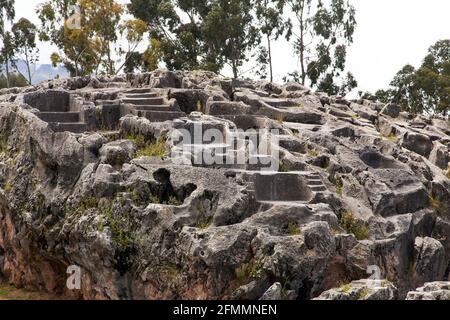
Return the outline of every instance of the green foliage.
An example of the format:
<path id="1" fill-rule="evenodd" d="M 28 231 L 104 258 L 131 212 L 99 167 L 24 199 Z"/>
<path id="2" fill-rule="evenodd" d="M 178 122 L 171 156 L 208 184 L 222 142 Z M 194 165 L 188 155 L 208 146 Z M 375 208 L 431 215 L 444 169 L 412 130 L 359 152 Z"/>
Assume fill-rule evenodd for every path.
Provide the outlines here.
<path id="1" fill-rule="evenodd" d="M 109 203 L 100 208 L 100 216 L 105 218 L 107 226 L 110 228 L 113 240 L 116 245 L 120 248 L 124 248 L 131 247 L 135 243 L 135 239 L 134 235 L 131 230 L 130 220 L 129 222 L 126 215 L 120 216 L 113 213 L 113 203 L 109 201 Z M 97 227 L 104 227 L 103 223 Z"/>
<path id="2" fill-rule="evenodd" d="M 362 300 L 366 298 L 369 293 L 368 289 L 365 288 L 361 289 L 358 293 L 357 298 L 358 300 Z"/>
<path id="3" fill-rule="evenodd" d="M 256 20 L 257 26 L 261 33 L 265 37 L 266 45 L 267 46 L 261 45 L 258 49 L 257 61 L 259 68 L 256 73 L 259 76 L 263 79 L 268 78 L 269 82 L 273 82 L 272 46 L 272 41 L 276 40 L 285 33 L 285 32 L 289 27 L 289 23 L 284 19 L 283 15 L 285 7 L 283 3 L 277 0 L 256 0 L 255 2 Z M 269 67 L 269 72 L 267 72 L 267 67 Z"/>
<path id="4" fill-rule="evenodd" d="M 339 287 L 342 292 L 348 294 L 351 288 L 351 285 L 348 283 L 344 284 L 341 284 L 340 287 Z"/>
<path id="5" fill-rule="evenodd" d="M 150 194 L 149 197 L 149 202 L 155 204 L 159 204 L 161 202 L 159 198 L 156 196 L 152 194 Z"/>
<path id="6" fill-rule="evenodd" d="M 287 231 L 290 236 L 297 236 L 301 234 L 301 231 L 296 222 L 294 222 L 290 221 L 287 227 Z"/>
<path id="7" fill-rule="evenodd" d="M 2 135 L 1 137 L 0 135 L 0 155 L 6 155 L 8 152 L 8 142 L 7 138 Z"/>
<path id="8" fill-rule="evenodd" d="M 15 6 L 15 0 L 4 0 L 0 1 L 0 35 L 4 34 L 5 22 L 8 21 L 13 21 L 15 16 L 15 9 L 14 4 Z"/>
<path id="9" fill-rule="evenodd" d="M 280 2 L 286 5 L 294 12 L 295 23 L 291 23 L 287 33 L 287 39 L 293 38 L 294 49 L 299 58 L 300 70 L 289 74 L 289 78 L 306 85 L 306 78 L 310 80 L 312 86 L 332 94 L 340 92 L 346 92 L 356 86 L 356 81 L 350 73 L 339 88 L 335 83 L 337 79 L 345 68 L 347 46 L 353 42 L 353 35 L 356 26 L 355 9 L 348 1 L 336 1 L 324 2 L 320 0 L 284 0 Z"/>
<path id="10" fill-rule="evenodd" d="M 90 209 L 95 208 L 96 208 L 98 204 L 98 200 L 95 197 L 87 196 L 79 200 L 79 201 L 75 208 L 77 211 L 84 212 Z"/>
<path id="11" fill-rule="evenodd" d="M 166 150 L 166 139 L 163 137 L 153 142 L 147 141 L 143 135 L 136 135 L 132 133 L 127 133 L 124 137 L 125 139 L 133 141 L 137 149 L 136 156 L 139 157 L 145 156 L 152 157 L 157 157 L 162 159 L 164 157 Z"/>
<path id="12" fill-rule="evenodd" d="M 263 268 L 263 262 L 260 260 L 256 261 L 251 262 L 253 263 L 244 263 L 235 269 L 236 280 L 238 285 L 239 287 L 248 283 L 253 279 L 257 279 L 261 277 L 262 276 Z"/>
<path id="13" fill-rule="evenodd" d="M 213 217 L 204 217 L 204 216 L 199 219 L 199 220 L 196 227 L 199 229 L 204 230 L 210 227 L 213 221 Z"/>
<path id="14" fill-rule="evenodd" d="M 158 275 L 164 282 L 172 283 L 181 275 L 182 269 L 175 264 L 170 262 L 166 262 L 159 265 L 155 268 L 154 273 Z"/>
<path id="15" fill-rule="evenodd" d="M 239 68 L 247 58 L 248 53 L 256 46 L 259 35 L 254 20 L 253 2 L 249 0 L 182 1 L 152 0 L 131 0 L 128 7 L 131 14 L 145 22 L 151 27 L 150 32 L 151 39 L 158 41 L 156 46 L 152 45 L 156 50 L 149 51 L 147 56 L 152 56 L 154 61 L 158 58 L 165 62 L 166 67 L 171 70 L 191 70 L 200 69 L 219 72 L 226 63 L 232 67 L 234 75 L 238 76 Z"/>
<path id="16" fill-rule="evenodd" d="M 279 165 L 279 172 L 284 173 L 289 171 L 286 165 L 281 161 Z"/>
<path id="17" fill-rule="evenodd" d="M 168 201 L 167 204 L 169 205 L 176 206 L 180 206 L 184 203 L 179 200 L 178 200 L 176 196 L 170 196 Z"/>
<path id="18" fill-rule="evenodd" d="M 389 90 L 379 90 L 373 95 L 366 93 L 361 96 L 370 100 L 383 102 L 387 103 L 392 102 L 401 106 L 403 110 L 407 111 L 414 114 L 422 114 L 422 113 L 447 115 L 450 109 L 450 39 L 438 41 L 428 49 L 428 53 L 424 59 L 421 66 L 417 69 L 413 66 L 408 64 L 398 71 L 391 82 Z"/>
<path id="19" fill-rule="evenodd" d="M 393 133 L 390 133 L 390 134 L 386 136 L 387 135 L 381 135 L 382 137 L 383 138 L 392 142 L 396 143 L 398 140 L 397 136 Z"/>
<path id="20" fill-rule="evenodd" d="M 161 159 L 164 157 L 165 153 L 166 142 L 165 139 L 158 139 L 158 140 L 152 143 L 146 144 L 146 146 L 142 148 L 137 151 L 137 156 L 140 157 L 144 156 L 151 157 L 157 157 Z"/>
<path id="21" fill-rule="evenodd" d="M 353 214 L 349 211 L 346 211 L 342 213 L 340 220 L 340 224 L 341 226 L 347 233 L 352 234 L 359 240 L 363 240 L 367 238 L 368 234 L 368 230 L 364 222 L 361 221 L 356 219 Z"/>
<path id="22" fill-rule="evenodd" d="M 113 0 L 47 0 L 38 6 L 37 12 L 41 25 L 39 37 L 41 41 L 49 41 L 60 49 L 60 54 L 52 53 L 52 63 L 63 63 L 73 76 L 89 75 L 93 73 L 104 73 L 113 76 L 117 71 L 114 59 L 114 53 L 120 29 L 119 24 L 123 11 L 123 6 Z M 68 24 L 68 17 L 74 18 L 74 14 L 79 17 L 80 27 Z M 72 10 L 75 3 L 81 11 L 76 13 Z M 124 51 L 118 50 L 119 55 Z"/>
<path id="23" fill-rule="evenodd" d="M 312 149 L 310 149 L 308 153 L 311 157 L 317 157 L 318 155 L 318 153 L 316 149 L 314 148 Z"/>
<path id="24" fill-rule="evenodd" d="M 8 181 L 4 184 L 3 188 L 6 193 L 10 193 L 12 190 L 12 185 L 10 181 Z"/>
<path id="25" fill-rule="evenodd" d="M 429 195 L 429 203 L 430 207 L 434 209 L 435 213 L 439 215 L 443 215 L 448 213 L 448 209 L 449 209 L 445 202 L 442 201 L 432 195 Z"/>
<path id="26" fill-rule="evenodd" d="M 344 189 L 343 187 L 343 183 L 339 180 L 337 180 L 335 184 L 336 189 L 336 193 L 341 197 L 343 196 Z"/>
<path id="27" fill-rule="evenodd" d="M 28 84 L 27 80 L 23 77 L 23 75 L 15 73 L 11 73 L 13 74 L 9 74 L 9 87 L 23 87 L 27 86 Z M 6 77 L 4 74 L 0 74 L 0 89 L 8 87 L 8 82 Z"/>
<path id="28" fill-rule="evenodd" d="M 37 27 L 27 19 L 22 18 L 12 26 L 12 33 L 14 37 L 14 47 L 17 54 L 17 58 L 21 58 L 25 63 L 27 71 L 27 80 L 30 85 L 32 83 L 31 64 L 36 63 L 39 57 L 38 54 L 39 51 L 36 45 Z M 20 72 L 15 63 L 13 64 L 16 68 L 17 72 Z"/>
<path id="29" fill-rule="evenodd" d="M 281 124 L 284 122 L 284 115 L 282 114 L 278 114 L 277 116 L 276 114 L 276 118 L 275 116 L 277 122 Z"/>

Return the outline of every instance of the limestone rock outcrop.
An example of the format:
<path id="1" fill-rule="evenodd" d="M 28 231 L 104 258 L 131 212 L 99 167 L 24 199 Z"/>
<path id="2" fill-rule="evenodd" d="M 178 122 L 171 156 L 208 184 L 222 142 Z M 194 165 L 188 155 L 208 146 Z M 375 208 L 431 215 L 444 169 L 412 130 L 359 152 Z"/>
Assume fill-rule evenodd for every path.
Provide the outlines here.
<path id="1" fill-rule="evenodd" d="M 86 299 L 312 299 L 354 300 L 359 299 L 444 299 L 447 294 L 450 268 L 450 128 L 449 119 L 410 115 L 395 105 L 385 105 L 364 100 L 353 101 L 312 91 L 296 83 L 281 85 L 266 82 L 223 78 L 209 72 L 174 72 L 158 70 L 152 73 L 113 77 L 88 77 L 49 81 L 34 87 L 0 90 L 0 275 L 13 285 Z M 271 141 L 267 150 L 245 155 L 244 162 L 227 161 L 253 144 L 246 132 L 269 131 L 263 140 Z M 67 287 L 67 269 L 72 266 L 79 267 L 81 284 L 79 291 Z M 212 133 L 187 141 L 178 132 L 195 135 L 210 129 Z M 215 140 L 220 135 L 235 138 L 236 144 Z M 222 161 L 207 162 L 204 155 L 210 153 Z"/>

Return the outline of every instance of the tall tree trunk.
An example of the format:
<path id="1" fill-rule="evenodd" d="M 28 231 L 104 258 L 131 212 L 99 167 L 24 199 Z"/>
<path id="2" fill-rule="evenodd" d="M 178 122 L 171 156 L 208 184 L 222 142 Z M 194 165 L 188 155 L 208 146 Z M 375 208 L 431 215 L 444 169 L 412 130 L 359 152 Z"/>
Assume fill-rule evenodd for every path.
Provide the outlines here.
<path id="1" fill-rule="evenodd" d="M 299 47 L 300 45 L 299 51 L 300 55 L 301 73 L 301 84 L 305 86 L 306 78 L 305 57 L 305 45 L 304 40 L 305 42 L 304 36 L 305 26 L 304 15 L 303 17 L 305 3 L 303 3 L 301 8 L 300 17 L 299 15 L 300 33 L 300 39 Z"/>
<path id="2" fill-rule="evenodd" d="M 235 79 L 239 78 L 238 77 L 238 71 L 237 64 L 236 60 L 233 59 L 232 64 L 233 74 Z"/>
<path id="3" fill-rule="evenodd" d="M 30 86 L 32 83 L 30 67 L 30 64 L 27 52 L 27 50 L 25 50 L 26 66 L 27 66 L 28 80 Z"/>
<path id="4" fill-rule="evenodd" d="M 10 88 L 10 83 L 9 78 L 10 80 L 9 65 L 9 58 L 7 55 L 6 60 L 6 78 L 7 88 Z"/>
<path id="5" fill-rule="evenodd" d="M 267 35 L 268 47 L 268 57 L 269 61 L 270 77 L 270 81 L 272 84 L 273 80 L 273 69 L 272 58 L 271 45 L 270 34 Z"/>

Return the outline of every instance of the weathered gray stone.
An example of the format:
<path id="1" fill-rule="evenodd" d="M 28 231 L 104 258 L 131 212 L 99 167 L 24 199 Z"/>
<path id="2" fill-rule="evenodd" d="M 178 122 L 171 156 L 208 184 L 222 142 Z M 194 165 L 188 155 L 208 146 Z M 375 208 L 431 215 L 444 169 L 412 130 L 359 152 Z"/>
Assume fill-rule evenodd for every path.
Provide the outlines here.
<path id="1" fill-rule="evenodd" d="M 432 145 L 432 141 L 426 136 L 422 134 L 415 133 L 411 133 L 407 132 L 403 137 L 402 142 L 402 146 L 407 149 L 417 153 L 422 156 L 427 157 L 429 156 L 433 146 Z"/>
<path id="2" fill-rule="evenodd" d="M 345 284 L 338 288 L 332 289 L 323 293 L 318 297 L 313 300 L 385 300 L 394 300 L 396 297 L 396 290 L 397 290 L 393 284 L 386 280 L 380 280 L 364 279 L 362 280 L 354 281 L 348 284 Z"/>
<path id="3" fill-rule="evenodd" d="M 412 291 L 408 293 L 406 300 L 450 300 L 450 282 L 446 282 L 435 282 L 427 283 L 422 287 L 418 288 L 416 291 Z"/>
<path id="4" fill-rule="evenodd" d="M 83 299 L 276 299 L 404 299 L 410 291 L 428 281 L 446 280 L 450 254 L 450 181 L 446 175 L 450 130 L 446 118 L 416 117 L 398 110 L 397 106 L 361 101 L 351 102 L 342 97 L 316 93 L 298 84 L 279 85 L 260 81 L 222 78 L 210 72 L 157 70 L 149 73 L 114 77 L 87 77 L 48 81 L 37 86 L 0 91 L 0 273 L 13 284 Z M 183 164 L 167 156 L 185 146 L 172 135 L 178 128 L 194 132 L 195 125 L 244 139 L 237 129 L 278 129 L 279 143 L 270 146 L 280 152 L 280 171 L 262 175 L 259 171 L 266 153 L 255 154 L 256 164 L 192 164 L 193 152 L 186 152 Z M 82 267 L 81 289 L 76 296 L 65 288 L 68 264 Z M 424 299 L 445 297 L 445 285 L 419 290 L 410 297 Z M 355 281 L 340 288 L 327 290 L 354 279 L 364 279 L 374 267 L 387 282 Z M 159 157 L 136 157 L 137 143 L 141 149 L 144 141 Z M 191 150 L 211 150 L 218 146 L 196 144 Z M 238 151 L 232 149 L 215 153 L 221 157 Z M 196 141 L 184 141 L 188 146 Z"/>

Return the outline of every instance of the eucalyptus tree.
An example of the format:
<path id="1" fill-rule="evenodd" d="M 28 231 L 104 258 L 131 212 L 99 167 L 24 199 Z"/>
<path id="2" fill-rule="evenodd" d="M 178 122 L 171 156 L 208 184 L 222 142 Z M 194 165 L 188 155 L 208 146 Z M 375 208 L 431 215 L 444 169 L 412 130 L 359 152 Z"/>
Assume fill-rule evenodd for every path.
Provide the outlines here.
<path id="1" fill-rule="evenodd" d="M 336 78 L 340 77 L 345 68 L 347 48 L 353 41 L 353 35 L 356 27 L 355 8 L 351 4 L 349 0 L 280 0 L 281 4 L 287 7 L 290 12 L 289 27 L 286 35 L 288 40 L 292 40 L 295 52 L 298 56 L 299 66 L 300 70 L 292 73 L 291 76 L 299 80 L 302 84 L 306 84 L 306 80 L 309 79 L 311 86 L 320 87 L 326 91 L 333 91 L 331 85 L 336 83 Z"/>

